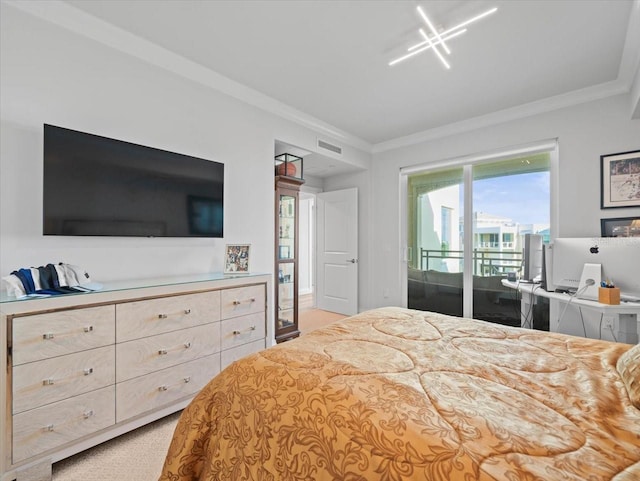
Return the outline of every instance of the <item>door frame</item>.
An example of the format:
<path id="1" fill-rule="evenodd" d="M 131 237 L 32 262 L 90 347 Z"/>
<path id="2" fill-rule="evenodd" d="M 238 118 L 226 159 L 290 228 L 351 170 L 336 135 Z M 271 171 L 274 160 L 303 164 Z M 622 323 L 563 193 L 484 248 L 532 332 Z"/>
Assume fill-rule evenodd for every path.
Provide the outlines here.
<path id="1" fill-rule="evenodd" d="M 311 292 L 314 298 L 313 307 L 316 307 L 315 299 L 317 282 L 316 261 L 316 241 L 315 237 L 317 228 L 316 223 L 316 195 L 322 192 L 322 189 L 311 187 L 307 187 L 303 185 L 300 191 L 300 202 L 304 199 L 313 199 L 313 204 L 312 208 L 308 214 L 308 221 L 311 232 L 307 242 L 303 248 L 302 237 L 300 236 L 300 241 L 299 250 L 302 248 L 308 250 L 309 265 L 308 267 L 311 273 L 310 279 L 311 287 Z M 303 212 L 300 208 L 300 216 L 307 216 L 307 212 Z"/>

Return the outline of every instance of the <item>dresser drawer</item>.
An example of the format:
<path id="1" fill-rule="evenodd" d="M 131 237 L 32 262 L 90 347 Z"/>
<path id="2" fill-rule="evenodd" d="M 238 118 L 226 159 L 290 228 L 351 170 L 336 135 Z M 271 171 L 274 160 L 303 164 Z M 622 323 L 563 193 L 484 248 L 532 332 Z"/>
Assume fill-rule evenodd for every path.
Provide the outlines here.
<path id="1" fill-rule="evenodd" d="M 214 323 L 127 342 L 116 345 L 116 356 L 117 360 L 116 373 L 116 381 L 120 382 L 161 369 L 196 359 L 200 357 L 220 352 L 220 322 Z"/>
<path id="2" fill-rule="evenodd" d="M 14 367 L 13 372 L 13 410 L 14 414 L 104 387 L 115 383 L 115 346 L 106 347 L 90 350 L 26 364 Z"/>
<path id="3" fill-rule="evenodd" d="M 13 462 L 17 463 L 27 458 L 58 447 L 115 424 L 114 404 L 115 400 L 115 386 L 105 388 L 18 414 L 13 417 Z"/>
<path id="4" fill-rule="evenodd" d="M 229 365 L 235 361 L 257 352 L 261 351 L 265 349 L 265 338 L 260 340 L 256 341 L 223 351 L 221 354 L 221 370 L 225 369 Z"/>
<path id="5" fill-rule="evenodd" d="M 264 311 L 259 313 L 247 315 L 222 321 L 221 324 L 221 346 L 222 350 L 229 349 L 235 347 L 261 339 L 266 337 L 265 315 Z"/>
<path id="6" fill-rule="evenodd" d="M 231 318 L 253 313 L 264 312 L 265 308 L 265 285 L 256 285 L 246 287 L 234 288 L 222 290 L 221 295 L 221 311 L 222 319 Z"/>
<path id="7" fill-rule="evenodd" d="M 116 306 L 116 335 L 117 341 L 121 342 L 177 330 L 183 328 L 206 324 L 220 320 L 220 295 L 219 291 L 206 292 L 123 303 Z"/>
<path id="8" fill-rule="evenodd" d="M 115 330 L 114 326 L 115 312 L 114 306 L 95 307 L 66 310 L 42 314 L 14 318 L 12 323 L 13 339 L 13 366 L 17 365 L 113 344 L 115 339 Z"/>
<path id="9" fill-rule="evenodd" d="M 166 405 L 195 394 L 220 372 L 220 363 L 219 354 L 214 354 L 200 359 L 175 366 L 117 384 L 116 389 L 116 413 L 117 423 L 143 413 Z"/>

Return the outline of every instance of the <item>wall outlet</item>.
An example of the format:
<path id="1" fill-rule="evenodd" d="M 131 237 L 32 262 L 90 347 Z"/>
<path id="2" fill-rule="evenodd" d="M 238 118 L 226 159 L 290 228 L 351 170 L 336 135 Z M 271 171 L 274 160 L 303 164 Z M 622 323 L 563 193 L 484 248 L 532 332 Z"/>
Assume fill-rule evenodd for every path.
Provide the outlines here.
<path id="1" fill-rule="evenodd" d="M 605 318 L 603 321 L 603 328 L 606 329 L 611 329 L 611 331 L 614 327 L 614 320 L 610 318 Z"/>

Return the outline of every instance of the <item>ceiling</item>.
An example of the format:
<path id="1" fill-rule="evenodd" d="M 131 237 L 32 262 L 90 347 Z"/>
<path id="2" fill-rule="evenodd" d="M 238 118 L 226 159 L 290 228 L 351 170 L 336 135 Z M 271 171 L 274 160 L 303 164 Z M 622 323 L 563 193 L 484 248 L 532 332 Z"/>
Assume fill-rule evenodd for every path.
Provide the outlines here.
<path id="1" fill-rule="evenodd" d="M 247 96 L 250 102 L 310 126 L 332 139 L 373 152 L 404 138 L 438 131 L 476 119 L 525 108 L 560 99 L 567 104 L 629 91 L 640 58 L 640 0 L 442 0 L 161 0 L 67 0 L 62 4 L 81 11 L 86 19 L 96 18 L 129 33 L 128 46 L 136 42 L 159 48 L 150 59 L 162 52 L 214 72 L 236 87 L 226 89 L 238 97 Z M 387 64 L 421 39 L 417 29 L 424 26 L 415 6 L 421 5 L 440 32 L 496 5 L 497 12 L 469 26 L 467 33 L 449 41 L 451 70 L 447 70 L 430 50 L 392 67 Z M 96 38 L 97 24 L 85 28 Z"/>

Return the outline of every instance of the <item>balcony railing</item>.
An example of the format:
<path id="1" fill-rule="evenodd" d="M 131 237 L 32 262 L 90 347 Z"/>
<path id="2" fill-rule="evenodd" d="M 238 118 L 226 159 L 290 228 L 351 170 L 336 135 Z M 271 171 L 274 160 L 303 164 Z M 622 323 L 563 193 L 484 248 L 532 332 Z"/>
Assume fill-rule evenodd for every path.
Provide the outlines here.
<path id="1" fill-rule="evenodd" d="M 508 272 L 520 270 L 522 265 L 522 252 L 512 251 L 490 252 L 474 249 L 473 254 L 473 274 L 482 276 L 495 275 L 503 275 Z M 420 270 L 428 270 L 433 267 L 433 261 L 438 260 L 459 260 L 459 271 L 462 271 L 463 251 L 439 250 L 421 249 L 420 250 Z"/>

